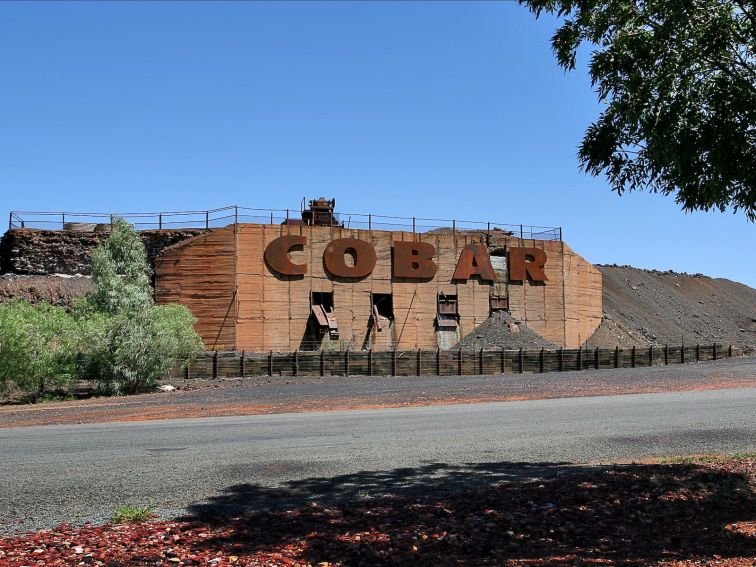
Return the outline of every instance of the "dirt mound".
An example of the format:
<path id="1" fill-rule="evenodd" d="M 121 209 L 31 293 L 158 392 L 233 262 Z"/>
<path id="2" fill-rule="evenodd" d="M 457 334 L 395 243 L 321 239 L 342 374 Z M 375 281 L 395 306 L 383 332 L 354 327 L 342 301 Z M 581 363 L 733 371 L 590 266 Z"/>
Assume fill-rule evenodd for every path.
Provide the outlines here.
<path id="1" fill-rule="evenodd" d="M 671 344 L 710 344 L 714 342 L 735 345 L 747 350 L 756 350 L 756 289 L 725 279 L 715 279 L 699 274 L 692 275 L 668 271 L 646 270 L 625 266 L 597 266 L 603 274 L 603 304 L 604 320 L 595 333 L 586 341 L 586 345 L 607 348 L 630 345 L 641 346 Z"/>
<path id="2" fill-rule="evenodd" d="M 46 301 L 58 306 L 70 307 L 75 299 L 83 296 L 88 293 L 94 291 L 94 285 L 90 277 L 80 276 L 28 276 L 8 274 L 0 275 L 0 303 L 16 299 L 22 299 L 34 303 L 42 301 Z"/>
<path id="3" fill-rule="evenodd" d="M 459 342 L 455 348 L 461 348 L 465 350 L 494 349 L 502 348 L 507 350 L 518 349 L 537 349 L 541 348 L 554 349 L 556 346 L 528 327 L 523 323 L 515 320 L 507 312 L 499 312 L 494 314 Z"/>

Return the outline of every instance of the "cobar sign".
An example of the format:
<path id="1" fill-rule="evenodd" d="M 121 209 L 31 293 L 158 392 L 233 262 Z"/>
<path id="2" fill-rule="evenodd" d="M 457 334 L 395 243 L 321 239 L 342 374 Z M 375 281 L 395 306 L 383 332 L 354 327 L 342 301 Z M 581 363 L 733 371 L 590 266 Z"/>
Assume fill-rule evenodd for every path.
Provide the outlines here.
<path id="1" fill-rule="evenodd" d="M 377 258 L 373 245 L 369 242 L 353 238 L 339 238 L 331 241 L 326 247 L 323 254 L 323 263 L 327 272 L 333 277 L 361 279 L 370 275 L 376 266 Z M 437 272 L 437 264 L 433 261 L 436 251 L 432 244 L 425 242 L 394 241 L 392 248 L 392 277 L 422 281 L 431 281 Z M 290 257 L 290 253 L 303 250 L 307 243 L 307 237 L 299 235 L 285 235 L 272 240 L 265 250 L 264 259 L 270 270 L 284 276 L 304 276 L 307 272 L 307 264 L 295 264 Z M 523 281 L 548 282 L 544 269 L 548 257 L 543 249 L 524 247 L 510 247 L 507 251 L 509 281 Z M 466 281 L 477 275 L 483 281 L 494 281 L 498 278 L 491 262 L 487 248 L 480 244 L 468 244 L 460 253 L 452 279 L 456 281 Z"/>

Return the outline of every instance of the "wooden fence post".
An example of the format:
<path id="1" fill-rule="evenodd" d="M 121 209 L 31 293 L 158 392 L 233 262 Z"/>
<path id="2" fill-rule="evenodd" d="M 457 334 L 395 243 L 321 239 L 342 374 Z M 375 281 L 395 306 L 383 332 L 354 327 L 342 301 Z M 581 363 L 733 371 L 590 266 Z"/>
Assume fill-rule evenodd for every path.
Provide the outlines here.
<path id="1" fill-rule="evenodd" d="M 685 362 L 685 350 L 684 342 L 681 346 L 681 364 L 684 364 Z"/>
<path id="2" fill-rule="evenodd" d="M 501 372 L 503 375 L 506 371 L 506 353 L 504 349 L 502 347 L 501 352 Z"/>
<path id="3" fill-rule="evenodd" d="M 618 344 L 615 349 L 614 364 L 614 368 L 619 368 L 619 349 Z"/>
<path id="4" fill-rule="evenodd" d="M 597 371 L 600 367 L 599 356 L 599 347 L 597 347 L 595 351 L 595 368 Z"/>
<path id="5" fill-rule="evenodd" d="M 325 374 L 325 351 L 321 349 L 320 354 L 320 375 L 322 378 Z"/>
<path id="6" fill-rule="evenodd" d="M 218 351 L 216 350 L 213 355 L 212 366 L 212 379 L 216 379 L 218 375 L 218 366 L 217 361 L 218 355 Z"/>
<path id="7" fill-rule="evenodd" d="M 728 350 L 728 357 L 732 357 L 733 355 L 733 348 L 732 344 L 730 344 Z"/>
<path id="8" fill-rule="evenodd" d="M 631 355 L 631 367 L 635 369 L 636 363 L 636 349 L 635 345 L 632 346 Z"/>
<path id="9" fill-rule="evenodd" d="M 669 364 L 668 353 L 668 344 L 665 343 L 664 350 L 664 364 L 667 365 Z"/>
<path id="10" fill-rule="evenodd" d="M 524 357 L 523 350 L 521 347 L 519 350 L 519 357 L 520 373 L 524 373 Z"/>
<path id="11" fill-rule="evenodd" d="M 437 347 L 436 354 L 436 375 L 439 376 L 441 375 L 440 364 L 440 348 Z"/>
<path id="12" fill-rule="evenodd" d="M 542 347 L 539 354 L 539 371 L 540 373 L 544 373 L 544 348 Z"/>

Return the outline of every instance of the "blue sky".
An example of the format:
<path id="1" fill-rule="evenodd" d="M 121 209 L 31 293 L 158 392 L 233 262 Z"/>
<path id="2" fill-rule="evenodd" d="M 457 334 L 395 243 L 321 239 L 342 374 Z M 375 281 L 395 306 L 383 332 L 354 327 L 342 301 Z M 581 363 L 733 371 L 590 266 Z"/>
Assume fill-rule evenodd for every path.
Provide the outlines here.
<path id="1" fill-rule="evenodd" d="M 600 111 L 585 68 L 585 53 L 579 69 L 566 75 L 556 64 L 548 42 L 556 20 L 535 18 L 513 2 L 423 2 L 204 2 L 0 3 L 0 218 L 7 218 L 9 210 L 76 210 L 106 212 L 206 209 L 235 203 L 252 207 L 297 208 L 302 197 L 333 196 L 342 210 L 392 215 L 475 219 L 563 227 L 565 241 L 590 261 L 694 272 L 733 279 L 756 287 L 756 226 L 731 213 L 682 213 L 672 198 L 642 193 L 617 197 L 602 179 L 580 174 L 575 154 L 584 130 Z"/>

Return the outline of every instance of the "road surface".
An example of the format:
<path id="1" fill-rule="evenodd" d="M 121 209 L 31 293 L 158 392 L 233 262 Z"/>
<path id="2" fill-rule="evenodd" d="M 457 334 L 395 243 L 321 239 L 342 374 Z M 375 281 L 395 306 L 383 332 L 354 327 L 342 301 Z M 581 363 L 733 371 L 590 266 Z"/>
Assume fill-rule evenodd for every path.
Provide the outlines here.
<path id="1" fill-rule="evenodd" d="M 51 526 L 61 522 L 104 521 L 122 504 L 154 504 L 162 517 L 205 510 L 208 502 L 225 510 L 283 506 L 314 499 L 369 497 L 376 494 L 453 489 L 483 481 L 488 483 L 513 477 L 558 474 L 556 463 L 589 463 L 623 461 L 663 455 L 752 451 L 756 448 L 756 388 L 648 394 L 320 413 L 283 414 L 143 422 L 31 427 L 0 430 L 0 531 L 7 533 Z"/>

